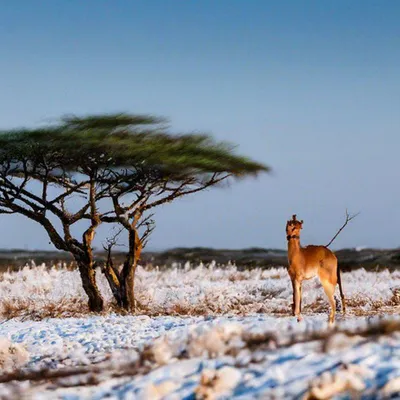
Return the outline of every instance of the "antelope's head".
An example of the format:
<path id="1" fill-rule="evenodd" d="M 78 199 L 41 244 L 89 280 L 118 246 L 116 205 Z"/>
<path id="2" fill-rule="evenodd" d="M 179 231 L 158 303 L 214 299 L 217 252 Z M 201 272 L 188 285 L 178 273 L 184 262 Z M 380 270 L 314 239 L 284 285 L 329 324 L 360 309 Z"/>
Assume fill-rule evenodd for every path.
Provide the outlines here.
<path id="1" fill-rule="evenodd" d="M 299 221 L 296 219 L 296 215 L 292 215 L 292 220 L 287 221 L 286 228 L 286 232 L 287 238 L 288 240 L 292 238 L 299 238 L 300 236 L 300 232 L 302 228 L 303 220 Z"/>

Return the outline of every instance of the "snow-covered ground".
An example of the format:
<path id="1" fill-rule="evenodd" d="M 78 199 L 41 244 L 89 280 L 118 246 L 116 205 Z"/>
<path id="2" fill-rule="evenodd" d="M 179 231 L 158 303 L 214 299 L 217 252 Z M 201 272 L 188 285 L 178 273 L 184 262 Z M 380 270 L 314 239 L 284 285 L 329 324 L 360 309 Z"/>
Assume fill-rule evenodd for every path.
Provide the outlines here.
<path id="1" fill-rule="evenodd" d="M 218 398 L 217 394 L 228 396 L 223 398 L 301 398 L 318 376 L 325 372 L 322 379 L 326 382 L 338 375 L 353 390 L 361 390 L 365 398 L 376 398 L 377 391 L 388 390 L 388 382 L 400 377 L 400 332 L 369 338 L 349 337 L 337 333 L 328 340 L 309 337 L 312 333 L 321 334 L 327 331 L 326 314 L 306 317 L 301 323 L 290 317 L 279 318 L 262 315 L 246 317 L 194 317 L 94 316 L 83 318 L 49 319 L 41 321 L 25 322 L 11 320 L 0 325 L 0 335 L 9 338 L 12 342 L 24 345 L 30 355 L 30 360 L 24 367 L 24 371 L 53 370 L 73 371 L 77 368 L 87 367 L 75 376 L 73 372 L 66 377 L 54 377 L 45 382 L 0 383 L 0 394 L 7 398 L 13 393 L 26 398 L 43 399 L 101 399 L 110 397 L 124 399 L 153 399 L 162 398 L 177 399 L 204 398 Z M 376 323 L 379 318 L 349 317 L 339 319 L 337 325 L 342 329 L 361 330 Z"/>
<path id="2" fill-rule="evenodd" d="M 246 315 L 257 313 L 288 315 L 292 301 L 292 293 L 291 284 L 285 267 L 265 270 L 259 269 L 240 271 L 234 266 L 218 267 L 214 265 L 192 267 L 186 264 L 185 268 L 175 268 L 164 270 L 138 268 L 135 281 L 136 298 L 139 304 L 138 313 L 151 316 L 166 315 L 219 315 L 223 314 Z M 19 317 L 31 319 L 40 319 L 46 317 L 59 317 L 82 316 L 87 315 L 87 299 L 81 285 L 79 272 L 55 268 L 47 269 L 44 265 L 31 268 L 25 268 L 18 272 L 4 273 L 0 278 L 0 296 L 2 300 L 0 310 L 0 318 Z M 345 294 L 350 311 L 358 315 L 379 311 L 400 304 L 400 271 L 390 273 L 386 270 L 376 273 L 361 269 L 341 275 Z M 328 312 L 328 306 L 326 297 L 318 280 L 314 279 L 304 283 L 303 298 L 303 312 Z M 105 277 L 98 271 L 97 280 L 109 311 L 113 309 L 113 298 Z"/>
<path id="3" fill-rule="evenodd" d="M 400 339 L 399 296 L 400 272 L 367 273 L 364 269 L 343 274 L 344 289 L 350 306 L 347 316 L 337 315 L 336 330 L 347 333 L 332 333 L 327 326 L 327 307 L 323 292 L 316 281 L 308 282 L 304 290 L 305 314 L 301 324 L 288 314 L 291 296 L 285 269 L 264 271 L 258 270 L 239 272 L 235 267 L 219 268 L 198 267 L 165 271 L 139 269 L 138 274 L 137 295 L 142 308 L 137 315 L 123 316 L 112 313 L 112 299 L 105 282 L 99 275 L 99 283 L 111 310 L 101 315 L 88 314 L 76 272 L 42 267 L 3 275 L 0 287 L 2 303 L 0 337 L 26 349 L 30 358 L 23 361 L 17 370 L 0 373 L 0 398 L 57 399 L 183 399 L 246 398 L 279 399 L 306 398 L 311 389 L 314 398 L 330 398 L 329 393 L 343 393 L 334 398 L 350 398 L 342 392 L 362 394 L 362 398 L 387 398 L 400 395 Z M 393 321 L 378 329 L 372 328 L 382 320 Z M 18 352 L 18 347 L 13 347 L 11 353 Z M 63 318 L 45 318 L 49 315 Z"/>

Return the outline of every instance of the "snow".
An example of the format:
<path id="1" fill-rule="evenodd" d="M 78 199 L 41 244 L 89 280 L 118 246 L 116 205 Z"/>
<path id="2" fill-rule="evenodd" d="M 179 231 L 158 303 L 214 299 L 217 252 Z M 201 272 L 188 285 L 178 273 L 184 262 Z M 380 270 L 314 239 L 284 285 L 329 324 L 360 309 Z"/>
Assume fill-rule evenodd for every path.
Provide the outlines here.
<path id="1" fill-rule="evenodd" d="M 164 315 L 219 315 L 223 314 L 244 315 L 259 313 L 287 314 L 292 300 L 291 284 L 285 268 L 259 269 L 240 271 L 234 266 L 219 267 L 214 264 L 207 266 L 172 268 L 167 270 L 138 268 L 135 281 L 136 298 L 139 305 L 138 313 L 151 316 Z M 78 271 L 56 268 L 48 268 L 43 265 L 32 268 L 27 267 L 18 272 L 4 273 L 0 282 L 0 296 L 3 300 L 0 309 L 0 315 L 6 318 L 19 316 L 30 319 L 39 319 L 47 317 L 79 317 L 87 314 L 87 299 L 82 287 Z M 362 268 L 349 273 L 342 274 L 342 281 L 348 306 L 359 314 L 374 312 L 384 307 L 390 307 L 397 302 L 395 293 L 400 287 L 400 271 L 390 272 L 386 270 L 379 272 L 367 272 Z M 328 312 L 326 297 L 318 280 L 314 279 L 304 283 L 303 298 L 303 307 L 305 312 Z M 99 288 L 105 299 L 107 311 L 113 311 L 114 301 L 106 279 L 99 271 L 97 277 Z"/>
<path id="2" fill-rule="evenodd" d="M 265 315 L 242 317 L 165 317 L 123 316 L 112 314 L 108 316 L 93 316 L 86 318 L 49 319 L 41 321 L 22 321 L 10 320 L 0 325 L 0 336 L 6 337 L 14 343 L 25 346 L 31 358 L 24 368 L 29 369 L 49 368 L 58 369 L 105 363 L 110 355 L 116 370 L 127 360 L 137 360 L 146 347 L 150 345 L 153 365 L 148 373 L 125 377 L 114 378 L 106 376 L 95 386 L 84 386 L 84 377 L 69 378 L 55 389 L 50 385 L 43 385 L 36 389 L 35 395 L 42 399 L 65 398 L 77 399 L 90 398 L 101 399 L 111 395 L 121 398 L 161 398 L 166 392 L 171 399 L 188 398 L 197 392 L 197 398 L 208 398 L 229 393 L 229 398 L 241 398 L 275 393 L 276 398 L 290 398 L 306 392 L 311 381 L 324 372 L 331 374 L 326 379 L 358 379 L 365 389 L 370 392 L 383 387 L 390 380 L 400 377 L 400 334 L 383 335 L 377 340 L 367 340 L 357 336 L 350 338 L 342 334 L 334 335 L 322 353 L 319 340 L 279 347 L 272 341 L 268 346 L 252 348 L 243 343 L 246 335 L 271 332 L 281 341 L 292 338 L 301 339 L 301 334 L 326 331 L 328 327 L 325 314 L 309 315 L 300 324 L 292 317 L 272 317 Z M 339 318 L 337 325 L 343 329 L 362 329 L 381 318 L 349 317 Z M 355 365 L 366 370 L 365 375 L 356 374 L 357 378 L 351 378 L 351 371 L 343 370 L 343 365 Z M 0 384 L 0 394 L 9 388 L 7 384 Z"/>
<path id="3" fill-rule="evenodd" d="M 367 272 L 363 269 L 344 274 L 342 279 L 349 305 L 348 315 L 337 314 L 336 333 L 329 334 L 327 302 L 317 281 L 308 282 L 304 290 L 304 320 L 299 323 L 289 313 L 291 294 L 287 273 L 284 269 L 239 271 L 233 266 L 222 268 L 214 266 L 164 270 L 138 270 L 137 293 L 141 308 L 136 315 L 119 315 L 112 311 L 112 298 L 100 275 L 99 285 L 110 307 L 103 315 L 89 314 L 84 307 L 85 301 L 76 271 L 42 266 L 4 274 L 0 283 L 0 294 L 3 301 L 2 319 L 0 323 L 0 341 L 20 350 L 24 356 L 11 367 L 18 373 L 73 371 L 79 372 L 39 380 L 35 378 L 0 383 L 0 398 L 65 399 L 160 399 L 273 398 L 278 399 L 305 398 L 309 392 L 315 397 L 332 394 L 338 398 L 346 398 L 342 392 L 362 394 L 362 398 L 379 398 L 377 393 L 386 398 L 400 390 L 400 333 L 398 329 L 364 337 L 358 333 L 382 321 L 400 322 L 398 294 L 400 272 Z M 7 313 L 14 312 L 16 316 L 6 320 Z M 55 314 L 62 318 L 46 318 Z M 350 337 L 344 330 L 355 333 Z M 9 311 L 16 303 L 18 309 Z"/>
<path id="4" fill-rule="evenodd" d="M 29 355 L 25 348 L 18 344 L 13 343 L 9 340 L 5 338 L 0 337 L 0 367 L 2 371 L 7 371 L 16 369 L 26 364 L 29 359 Z"/>

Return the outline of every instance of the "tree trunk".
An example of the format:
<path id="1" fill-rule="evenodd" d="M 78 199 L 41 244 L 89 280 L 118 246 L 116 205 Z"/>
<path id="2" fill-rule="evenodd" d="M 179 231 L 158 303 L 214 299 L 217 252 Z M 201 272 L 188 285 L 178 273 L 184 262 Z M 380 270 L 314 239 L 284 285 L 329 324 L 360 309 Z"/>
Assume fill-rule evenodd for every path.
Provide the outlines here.
<path id="1" fill-rule="evenodd" d="M 134 222 L 130 225 L 127 224 L 123 226 L 128 230 L 128 239 L 129 245 L 127 255 L 121 271 L 114 267 L 111 252 L 111 247 L 109 247 L 107 260 L 102 270 L 105 275 L 117 304 L 117 306 L 121 307 L 129 311 L 135 311 L 135 300 L 134 285 L 135 273 L 140 257 L 143 245 L 137 230 L 137 223 L 138 217 L 136 217 Z"/>
<path id="2" fill-rule="evenodd" d="M 124 307 L 123 295 L 123 291 L 121 290 L 121 286 L 120 275 L 118 270 L 114 268 L 112 261 L 111 255 L 110 253 L 107 262 L 102 271 L 105 275 L 108 282 L 113 295 L 117 303 L 117 307 Z"/>
<path id="3" fill-rule="evenodd" d="M 89 299 L 88 304 L 90 311 L 97 312 L 103 311 L 104 302 L 96 282 L 96 272 L 91 263 L 85 263 L 82 260 L 78 261 L 78 265 L 82 281 L 83 287 Z"/>
<path id="4" fill-rule="evenodd" d="M 125 278 L 125 284 L 124 282 L 125 290 L 125 298 L 127 301 L 127 309 L 130 311 L 135 311 L 135 303 L 134 286 L 134 282 L 136 266 L 136 261 L 134 261 L 134 263 L 129 266 L 129 271 L 126 277 Z"/>
<path id="5" fill-rule="evenodd" d="M 84 232 L 82 237 L 83 241 L 83 254 L 77 257 L 79 258 L 78 264 L 82 281 L 83 287 L 89 299 L 88 303 L 90 311 L 99 312 L 103 310 L 103 299 L 96 283 L 96 278 L 95 263 L 93 257 L 93 252 L 91 244 L 95 235 L 96 229 L 101 223 L 96 207 L 96 202 L 95 198 L 96 194 L 94 174 L 96 173 L 91 170 L 90 181 L 90 192 L 89 200 L 91 224 L 88 229 Z"/>
<path id="6" fill-rule="evenodd" d="M 129 251 L 126 258 L 121 274 L 121 290 L 123 305 L 123 307 L 130 311 L 135 311 L 134 281 L 136 268 L 141 255 L 142 245 L 136 227 L 131 227 L 129 234 Z"/>
<path id="7" fill-rule="evenodd" d="M 120 295 L 122 307 L 127 310 L 130 310 L 130 305 L 128 295 L 127 284 L 128 286 L 128 280 L 125 278 L 121 272 L 120 289 Z"/>
<path id="8" fill-rule="evenodd" d="M 134 311 L 134 286 L 135 264 L 128 263 L 126 259 L 123 269 L 120 274 L 117 274 L 117 271 L 107 265 L 104 267 L 103 271 L 109 284 L 110 288 L 115 299 L 118 307 L 121 307 L 127 310 Z"/>

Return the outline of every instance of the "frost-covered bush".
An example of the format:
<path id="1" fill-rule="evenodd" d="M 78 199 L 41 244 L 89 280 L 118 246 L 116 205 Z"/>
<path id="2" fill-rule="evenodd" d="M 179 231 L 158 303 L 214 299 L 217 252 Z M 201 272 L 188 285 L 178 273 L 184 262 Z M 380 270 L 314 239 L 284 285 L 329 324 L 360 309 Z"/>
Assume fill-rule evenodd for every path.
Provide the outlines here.
<path id="1" fill-rule="evenodd" d="M 286 315 L 290 313 L 292 298 L 291 284 L 285 268 L 259 269 L 240 271 L 234 266 L 217 266 L 213 263 L 208 266 L 192 266 L 188 264 L 183 268 L 173 268 L 166 270 L 137 268 L 135 285 L 137 304 L 137 313 L 151 316 L 160 315 L 220 315 L 224 314 L 245 315 L 259 313 Z M 7 272 L 0 275 L 0 318 L 22 317 L 32 319 L 41 319 L 47 317 L 81 316 L 88 313 L 86 296 L 82 288 L 78 271 L 56 268 L 48 268 L 42 265 L 35 267 L 26 267 L 16 272 Z M 386 270 L 379 272 L 368 272 L 362 269 L 342 274 L 342 280 L 349 311 L 359 315 L 384 310 L 390 313 L 390 308 L 399 304 L 400 271 L 390 272 Z M 304 313 L 327 312 L 329 304 L 317 278 L 303 283 L 303 305 Z M 114 300 L 104 276 L 98 271 L 97 278 L 99 287 L 105 299 L 106 312 L 115 310 Z"/>
<path id="2" fill-rule="evenodd" d="M 13 343 L 6 338 L 0 336 L 0 371 L 4 373 L 5 372 L 9 372 L 22 366 L 29 361 L 29 354 L 24 347 L 18 344 Z"/>

